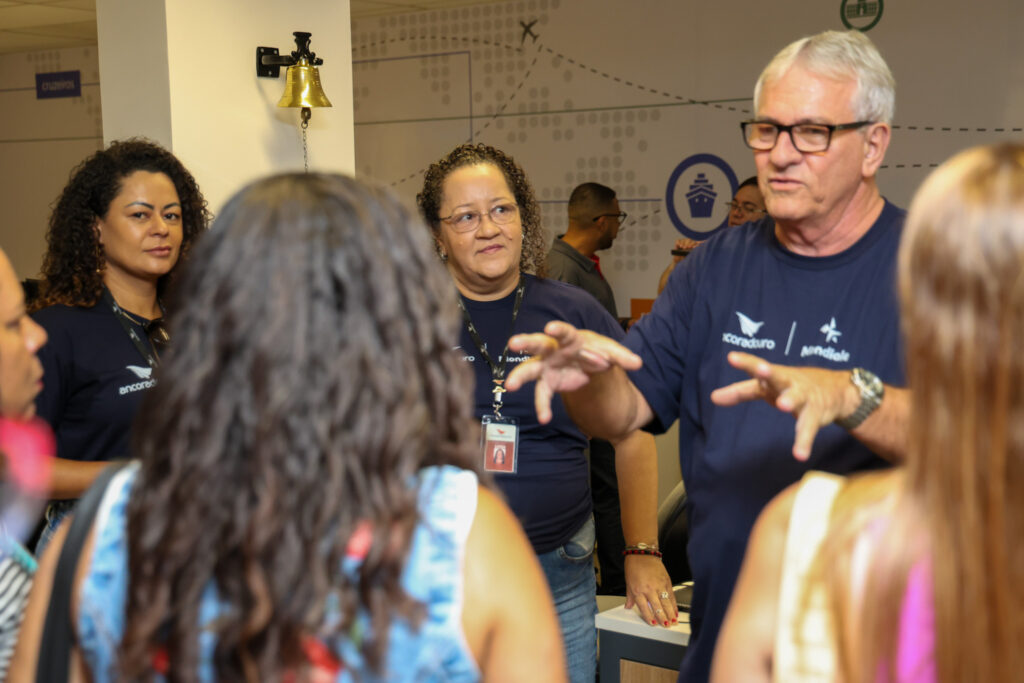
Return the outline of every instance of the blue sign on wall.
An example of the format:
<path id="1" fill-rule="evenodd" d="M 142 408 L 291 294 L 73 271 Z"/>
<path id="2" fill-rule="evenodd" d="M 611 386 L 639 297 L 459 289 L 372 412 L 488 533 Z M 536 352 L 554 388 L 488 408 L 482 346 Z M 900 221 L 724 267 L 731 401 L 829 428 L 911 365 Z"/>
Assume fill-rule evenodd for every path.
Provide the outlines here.
<path id="1" fill-rule="evenodd" d="M 37 99 L 44 99 L 70 97 L 81 97 L 81 87 L 80 70 L 59 72 L 39 73 L 35 74 Z"/>
<path id="2" fill-rule="evenodd" d="M 668 216 L 673 224 L 683 236 L 702 241 L 727 224 L 729 210 L 728 205 L 738 186 L 738 181 L 734 171 L 723 159 L 712 154 L 693 154 L 683 160 L 670 175 L 666 190 L 666 207 Z"/>

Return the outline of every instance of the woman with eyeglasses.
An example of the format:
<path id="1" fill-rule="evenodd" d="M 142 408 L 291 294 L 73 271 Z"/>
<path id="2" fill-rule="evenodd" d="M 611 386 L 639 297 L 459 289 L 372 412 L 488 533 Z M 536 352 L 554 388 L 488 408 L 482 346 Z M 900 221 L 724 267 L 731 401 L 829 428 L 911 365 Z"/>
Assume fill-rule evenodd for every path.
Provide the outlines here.
<path id="1" fill-rule="evenodd" d="M 551 588 L 562 629 L 571 680 L 593 682 L 596 665 L 594 531 L 586 454 L 587 437 L 575 426 L 557 396 L 550 419 L 539 421 L 530 391 L 504 392 L 504 377 L 526 357 L 508 354 L 507 341 L 515 333 L 541 332 L 548 322 L 561 319 L 614 338 L 622 338 L 622 328 L 595 299 L 580 288 L 543 277 L 547 250 L 534 193 L 521 167 L 504 152 L 482 144 L 462 145 L 428 168 L 417 203 L 431 231 L 438 253 L 457 287 L 463 322 L 459 351 L 476 376 L 475 413 L 481 424 L 482 442 L 478 457 L 483 469 L 492 472 L 527 534 Z M 676 620 L 675 599 L 657 548 L 656 509 L 656 469 L 652 436 L 641 433 L 616 446 L 626 542 L 636 551 L 625 559 L 629 604 L 636 603 L 647 622 L 665 626 Z"/>
<path id="2" fill-rule="evenodd" d="M 51 341 L 40 353 L 46 379 L 36 403 L 38 414 L 53 427 L 58 442 L 46 525 L 36 550 L 42 551 L 61 519 L 109 461 L 129 457 L 129 429 L 143 394 L 154 385 L 153 372 L 169 336 L 162 324 L 164 312 L 161 298 L 181 261 L 209 221 L 206 203 L 193 177 L 172 153 L 142 138 L 115 142 L 84 160 L 72 173 L 50 216 L 40 298 L 33 305 L 33 317 L 47 332 Z"/>

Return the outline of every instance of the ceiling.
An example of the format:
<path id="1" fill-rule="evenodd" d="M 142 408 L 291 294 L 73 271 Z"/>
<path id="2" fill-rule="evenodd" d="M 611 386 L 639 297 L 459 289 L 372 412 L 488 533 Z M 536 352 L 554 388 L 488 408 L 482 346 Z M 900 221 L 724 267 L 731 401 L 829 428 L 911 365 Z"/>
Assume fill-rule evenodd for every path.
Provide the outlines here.
<path id="1" fill-rule="evenodd" d="M 39 51 L 43 50 L 97 45 L 95 4 L 97 0 L 0 0 L 0 54 Z M 357 18 L 414 12 L 443 8 L 484 4 L 501 0 L 350 0 L 351 17 Z"/>

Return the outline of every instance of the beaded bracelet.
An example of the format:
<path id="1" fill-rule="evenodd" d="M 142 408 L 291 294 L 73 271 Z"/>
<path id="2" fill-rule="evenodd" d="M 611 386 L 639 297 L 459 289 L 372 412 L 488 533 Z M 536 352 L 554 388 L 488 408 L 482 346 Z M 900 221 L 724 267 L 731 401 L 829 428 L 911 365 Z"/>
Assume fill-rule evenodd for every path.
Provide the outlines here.
<path id="1" fill-rule="evenodd" d="M 652 546 L 645 543 L 641 543 L 637 545 L 626 546 L 622 553 L 623 556 L 632 555 L 649 555 L 660 559 L 663 556 L 661 551 L 656 546 Z"/>

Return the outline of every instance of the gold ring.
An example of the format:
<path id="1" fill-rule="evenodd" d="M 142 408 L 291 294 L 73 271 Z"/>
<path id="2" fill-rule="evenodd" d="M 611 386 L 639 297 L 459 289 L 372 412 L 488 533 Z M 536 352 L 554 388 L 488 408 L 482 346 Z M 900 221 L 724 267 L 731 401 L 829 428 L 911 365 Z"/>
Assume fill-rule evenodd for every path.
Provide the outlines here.
<path id="1" fill-rule="evenodd" d="M 660 594 L 660 598 L 663 599 L 667 599 L 671 596 L 670 595 L 667 591 L 662 591 Z"/>

